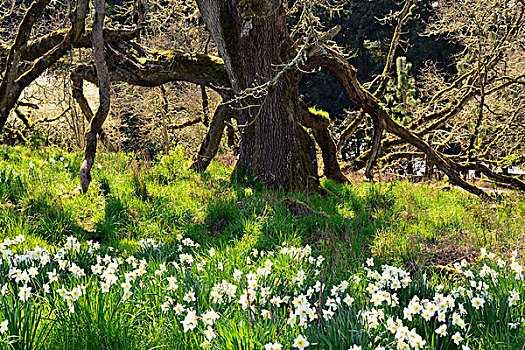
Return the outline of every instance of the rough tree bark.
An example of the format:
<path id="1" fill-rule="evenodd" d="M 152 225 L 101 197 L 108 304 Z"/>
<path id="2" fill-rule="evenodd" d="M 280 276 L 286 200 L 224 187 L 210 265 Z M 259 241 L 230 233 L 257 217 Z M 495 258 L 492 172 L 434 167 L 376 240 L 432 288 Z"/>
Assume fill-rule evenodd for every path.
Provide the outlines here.
<path id="1" fill-rule="evenodd" d="M 199 10 L 224 61 L 231 84 L 235 92 L 243 97 L 242 101 L 235 107 L 239 108 L 239 120 L 241 132 L 240 153 L 236 168 L 236 174 L 241 177 L 252 176 L 269 188 L 289 191 L 309 188 L 314 189 L 319 187 L 317 170 L 313 163 L 315 156 L 311 151 L 312 141 L 299 123 L 299 110 L 295 87 L 284 79 L 279 79 L 268 86 L 267 92 L 263 97 L 250 94 L 250 88 L 273 80 L 278 70 L 278 65 L 289 62 L 293 51 L 286 23 L 286 13 L 281 0 L 235 0 L 231 1 L 213 0 L 197 0 Z"/>
<path id="2" fill-rule="evenodd" d="M 110 109 L 110 103 L 111 99 L 110 92 L 111 86 L 109 74 L 104 55 L 104 38 L 103 31 L 105 15 L 105 0 L 94 0 L 95 10 L 92 39 L 93 49 L 93 53 L 99 84 L 99 106 L 95 115 L 91 121 L 90 125 L 90 129 L 86 135 L 86 143 L 84 159 L 80 168 L 80 176 L 81 188 L 83 193 L 87 192 L 91 181 L 91 169 L 94 163 L 97 147 L 97 135 L 100 131 Z"/>

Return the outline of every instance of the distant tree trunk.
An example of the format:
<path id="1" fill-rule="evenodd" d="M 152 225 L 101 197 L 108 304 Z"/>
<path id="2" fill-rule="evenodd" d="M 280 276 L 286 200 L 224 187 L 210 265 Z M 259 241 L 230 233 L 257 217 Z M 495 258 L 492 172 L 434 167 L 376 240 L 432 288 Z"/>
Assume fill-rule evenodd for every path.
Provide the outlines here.
<path id="1" fill-rule="evenodd" d="M 318 187 L 318 176 L 314 150 L 311 139 L 299 123 L 299 111 L 296 85 L 290 82 L 284 77 L 272 83 L 265 95 L 261 97 L 250 93 L 250 88 L 272 80 L 279 70 L 278 65 L 289 62 L 293 53 L 286 23 L 286 15 L 281 0 L 234 0 L 230 1 L 216 0 L 197 0 L 201 14 L 215 42 L 224 61 L 234 91 L 244 97 L 238 104 L 239 110 L 239 128 L 241 132 L 240 151 L 236 169 L 237 177 L 251 176 L 273 189 L 279 189 L 287 191 Z"/>
<path id="2" fill-rule="evenodd" d="M 208 131 L 200 147 L 195 160 L 190 168 L 196 171 L 204 171 L 208 166 L 217 153 L 218 151 L 221 139 L 224 129 L 226 116 L 233 113 L 229 107 L 222 105 L 220 105 L 216 110 L 213 118 L 209 126 Z"/>
<path id="3" fill-rule="evenodd" d="M 91 181 L 91 169 L 94 163 L 97 147 L 97 135 L 100 131 L 104 121 L 109 113 L 110 105 L 110 81 L 109 74 L 104 55 L 104 45 L 103 30 L 105 15 L 105 0 L 94 0 L 95 10 L 92 41 L 93 43 L 93 54 L 99 82 L 99 94 L 100 100 L 98 109 L 90 124 L 90 129 L 86 135 L 86 143 L 84 159 L 80 168 L 80 176 L 81 188 L 83 193 L 87 192 Z"/>
<path id="4" fill-rule="evenodd" d="M 408 159 L 407 157 L 407 162 L 406 173 L 409 175 L 415 175 L 414 168 L 413 160 L 410 156 Z"/>
<path id="5" fill-rule="evenodd" d="M 430 180 L 432 179 L 434 171 L 434 164 L 427 158 L 429 157 L 425 157 L 425 177 Z"/>

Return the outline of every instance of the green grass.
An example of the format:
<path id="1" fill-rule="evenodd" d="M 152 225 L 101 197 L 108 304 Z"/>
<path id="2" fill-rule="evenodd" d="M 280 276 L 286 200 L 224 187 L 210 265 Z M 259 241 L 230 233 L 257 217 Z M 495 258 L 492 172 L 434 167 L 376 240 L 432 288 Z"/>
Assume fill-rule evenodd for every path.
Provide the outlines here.
<path id="1" fill-rule="evenodd" d="M 244 188 L 236 184 L 230 185 L 229 179 L 232 169 L 213 162 L 207 173 L 199 174 L 188 170 L 188 162 L 179 148 L 154 163 L 140 163 L 133 155 L 115 154 L 100 154 L 93 172 L 94 178 L 87 195 L 78 195 L 78 170 L 81 160 L 80 153 L 69 154 L 53 149 L 30 150 L 18 147 L 1 147 L 0 152 L 0 202 L 4 208 L 0 213 L 0 237 L 12 237 L 21 234 L 52 244 L 58 244 L 71 234 L 84 240 L 91 239 L 118 247 L 121 243 L 146 238 L 154 238 L 168 242 L 179 232 L 206 246 L 228 245 L 248 234 L 254 249 L 266 249 L 286 241 L 312 245 L 316 251 L 330 256 L 330 264 L 334 271 L 344 271 L 363 262 L 367 257 L 374 256 L 382 261 L 410 266 L 425 266 L 435 263 L 447 263 L 470 256 L 482 246 L 506 254 L 513 250 L 523 252 L 525 245 L 525 200 L 523 196 L 510 195 L 495 204 L 488 204 L 457 190 L 443 191 L 436 185 L 417 185 L 404 181 L 384 183 L 365 183 L 358 186 L 340 185 L 330 182 L 323 183 L 332 194 L 324 198 L 304 192 L 286 195 L 306 203 L 318 214 L 306 215 L 289 211 L 283 201 L 286 196 L 256 188 Z"/>
<path id="2" fill-rule="evenodd" d="M 188 164 L 180 149 L 152 164 L 141 164 L 131 155 L 99 155 L 90 192 L 82 196 L 76 193 L 81 154 L 69 154 L 51 149 L 30 150 L 25 148 L 1 147 L 0 152 L 0 201 L 4 207 L 0 215 L 2 237 L 13 237 L 21 233 L 38 237 L 52 244 L 60 243 L 68 234 L 117 246 L 121 241 L 155 238 L 169 241 L 176 233 L 182 233 L 205 245 L 227 244 L 247 233 L 259 238 L 253 242 L 255 248 L 266 248 L 288 241 L 313 245 L 318 252 L 330 253 L 332 266 L 344 270 L 373 255 L 387 262 L 422 265 L 445 259 L 447 253 L 468 254 L 465 247 L 474 252 L 484 246 L 505 253 L 516 249 L 523 252 L 525 231 L 525 200 L 518 196 L 508 196 L 496 204 L 487 204 L 457 190 L 441 191 L 438 186 L 416 185 L 405 181 L 386 183 L 365 183 L 355 187 L 327 182 L 323 184 L 333 193 L 325 198 L 305 193 L 296 193 L 289 196 L 305 202 L 315 211 L 327 215 L 304 215 L 291 213 L 283 202 L 284 195 L 255 188 L 248 191 L 236 184 L 230 186 L 229 179 L 232 169 L 213 162 L 207 174 L 197 174 L 186 169 Z"/>
<path id="3" fill-rule="evenodd" d="M 413 284 L 397 296 L 406 303 L 415 295 L 431 299 L 441 283 L 447 293 L 470 281 L 449 271 L 464 258 L 474 270 L 481 266 L 479 252 L 481 247 L 508 259 L 515 249 L 518 253 L 516 260 L 521 262 L 525 246 L 525 197 L 511 194 L 489 205 L 458 190 L 442 190 L 440 184 L 415 184 L 405 181 L 341 185 L 328 181 L 322 183 L 331 193 L 325 197 L 307 193 L 283 194 L 264 190 L 256 184 L 246 187 L 229 181 L 232 169 L 215 162 L 204 175 L 188 170 L 188 162 L 179 148 L 151 163 L 141 162 L 135 155 L 99 154 L 93 172 L 93 181 L 87 195 L 78 194 L 78 172 L 82 155 L 53 149 L 32 150 L 21 147 L 0 147 L 0 241 L 24 235 L 26 240 L 16 251 L 44 247 L 53 251 L 76 236 L 84 247 L 68 258 L 86 269 L 86 276 L 76 279 L 64 271 L 59 272 L 68 291 L 81 284 L 86 286 L 85 295 L 75 303 L 75 313 L 67 312 L 69 305 L 59 298 L 48 298 L 39 291 L 31 303 L 22 303 L 17 296 L 21 285 L 10 280 L 0 280 L 10 286 L 11 297 L 3 297 L 4 318 L 17 325 L 8 331 L 26 339 L 22 342 L 0 336 L 6 347 L 23 348 L 22 343 L 28 348 L 69 349 L 141 349 L 160 347 L 172 349 L 198 348 L 205 341 L 203 324 L 191 332 L 183 332 L 181 315 L 163 312 L 161 305 L 166 302 L 165 278 L 153 283 L 154 273 L 161 264 L 179 260 L 180 237 L 191 238 L 199 247 L 183 247 L 196 261 L 188 270 L 168 269 L 181 283 L 180 293 L 173 300 L 183 299 L 183 285 L 193 287 L 197 298 L 194 307 L 199 315 L 213 306 L 206 297 L 211 289 L 223 280 L 230 281 L 235 269 L 252 271 L 269 257 L 276 271 L 263 282 L 282 295 L 298 295 L 320 280 L 330 286 L 352 278 L 354 274 L 366 277 L 365 262 L 373 256 L 377 266 L 388 264 L 405 268 L 413 275 Z M 286 326 L 287 311 L 275 309 L 272 322 L 241 308 L 236 302 L 218 308 L 222 320 L 214 327 L 216 348 L 260 349 L 267 342 L 281 342 L 288 350 L 299 332 L 308 337 L 315 348 L 346 349 L 355 343 L 371 349 L 395 340 L 390 335 L 380 344 L 368 340 L 389 334 L 386 329 L 366 330 L 358 311 L 370 308 L 366 286 L 374 282 L 366 279 L 352 286 L 356 305 L 339 309 L 332 320 L 320 326 L 315 322 L 303 330 Z M 510 330 L 508 324 L 524 316 L 523 295 L 518 309 L 509 314 L 505 300 L 517 283 L 502 277 L 490 289 L 495 293 L 501 288 L 501 295 L 484 295 L 489 306 L 481 312 L 471 308 L 472 322 L 480 322 L 469 329 L 472 349 L 522 349 L 509 343 L 510 339 L 523 342 L 522 329 Z M 133 287 L 133 298 L 124 301 L 122 288 L 101 294 L 99 278 L 89 272 L 97 257 L 85 247 L 86 240 L 101 244 L 100 256 L 107 254 L 126 258 L 131 254 L 148 262 L 148 278 L 143 278 L 144 288 Z M 305 261 L 295 261 L 279 253 L 282 246 L 312 247 L 311 257 L 323 256 L 327 260 L 317 272 Z M 456 349 L 451 339 L 439 337 L 434 331 L 440 324 L 419 321 L 411 323 L 434 349 Z M 306 203 L 312 212 L 301 212 L 288 207 L 286 197 Z M 299 269 L 304 269 L 308 278 L 303 289 L 294 287 L 293 278 Z M 141 248 L 139 241 L 148 239 L 164 243 L 160 248 Z M 387 307 L 385 313 L 403 318 L 403 311 Z M 32 279 L 33 293 L 46 282 Z M 425 273 L 432 282 L 427 285 L 420 281 Z M 325 301 L 330 296 L 328 291 L 316 297 Z M 237 297 L 246 286 L 241 279 Z M 44 268 L 42 275 L 52 270 L 51 265 Z M 469 296 L 462 296 L 465 304 L 469 306 Z M 502 323 L 491 329 L 494 319 Z M 198 261 L 208 267 L 201 271 Z M 123 275 L 128 269 L 123 267 L 118 271 Z"/>

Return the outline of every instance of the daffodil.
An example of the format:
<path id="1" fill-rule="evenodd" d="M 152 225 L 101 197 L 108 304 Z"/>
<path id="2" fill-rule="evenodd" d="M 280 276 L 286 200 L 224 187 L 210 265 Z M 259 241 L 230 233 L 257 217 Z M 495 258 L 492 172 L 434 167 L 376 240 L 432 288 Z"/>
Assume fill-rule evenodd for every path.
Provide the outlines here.
<path id="1" fill-rule="evenodd" d="M 471 301 L 472 305 L 475 309 L 478 309 L 484 306 L 485 300 L 483 298 L 477 297 L 473 297 Z"/>
<path id="2" fill-rule="evenodd" d="M 443 337 L 447 335 L 447 328 L 446 324 L 443 324 L 435 330 L 435 334 L 436 333 L 441 337 Z"/>
<path id="3" fill-rule="evenodd" d="M 25 287 L 20 287 L 18 295 L 21 301 L 25 302 L 26 301 L 30 298 L 31 292 L 32 287 L 27 287 L 27 285 L 23 286 Z"/>
<path id="4" fill-rule="evenodd" d="M 216 335 L 212 328 L 209 325 L 204 332 L 204 333 L 208 340 L 211 340 L 216 337 Z"/>
<path id="5" fill-rule="evenodd" d="M 453 340 L 456 345 L 460 345 L 458 344 L 464 339 L 459 332 L 456 332 L 452 337 Z"/>
<path id="6" fill-rule="evenodd" d="M 298 348 L 296 349 L 302 350 L 309 346 L 310 344 L 308 340 L 302 335 L 299 335 L 298 337 L 294 339 L 293 347 Z"/>
<path id="7" fill-rule="evenodd" d="M 8 321 L 6 320 L 0 323 L 0 332 L 1 334 L 5 333 L 8 329 Z"/>

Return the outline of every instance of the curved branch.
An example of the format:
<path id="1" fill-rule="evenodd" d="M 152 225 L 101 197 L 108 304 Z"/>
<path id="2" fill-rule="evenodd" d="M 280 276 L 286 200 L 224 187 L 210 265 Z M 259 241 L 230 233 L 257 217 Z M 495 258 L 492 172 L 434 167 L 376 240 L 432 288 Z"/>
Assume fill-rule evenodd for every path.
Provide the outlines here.
<path id="1" fill-rule="evenodd" d="M 404 126 L 394 121 L 381 103 L 358 82 L 355 68 L 351 66 L 348 62 L 342 60 L 338 57 L 334 57 L 324 56 L 318 63 L 330 70 L 349 99 L 350 99 L 359 106 L 367 113 L 378 120 L 383 126 L 385 130 L 395 135 L 423 152 L 431 162 L 437 165 L 439 169 L 449 176 L 450 182 L 461 187 L 466 190 L 485 199 L 490 199 L 491 197 L 481 189 L 468 183 L 461 178 L 455 168 L 455 163 L 450 160 L 435 150 L 424 140 Z"/>
<path id="2" fill-rule="evenodd" d="M 23 18 L 18 30 L 18 32 L 14 42 L 7 52 L 8 54 L 5 65 L 5 70 L 3 74 L 3 78 L 0 84 L 0 131 L 1 131 L 7 120 L 9 113 L 13 107 L 21 92 L 16 95 L 16 100 L 11 96 L 14 89 L 14 84 L 16 80 L 22 55 L 24 51 L 24 46 L 27 42 L 31 33 L 32 28 L 34 24 L 41 15 L 50 2 L 50 0 L 41 0 L 33 2 Z"/>
<path id="3" fill-rule="evenodd" d="M 77 0 L 77 6 L 72 17 L 73 18 L 71 26 L 66 35 L 59 45 L 54 47 L 44 55 L 35 60 L 31 68 L 19 77 L 16 82 L 17 88 L 21 91 L 25 88 L 46 70 L 50 66 L 55 63 L 66 53 L 70 50 L 72 44 L 81 36 L 85 29 L 85 22 L 90 0 Z M 17 96 L 18 99 L 19 94 Z"/>
<path id="4" fill-rule="evenodd" d="M 413 159 L 414 157 L 418 157 L 423 158 L 426 154 L 422 152 L 415 152 L 403 151 L 401 152 L 394 152 L 390 153 L 379 159 L 379 163 L 380 162 L 386 163 L 402 159 Z"/>
<path id="5" fill-rule="evenodd" d="M 82 77 L 73 70 L 70 74 L 70 78 L 72 83 L 72 93 L 73 97 L 79 106 L 88 123 L 89 123 L 93 120 L 94 114 L 89 104 L 87 99 L 84 94 L 83 85 L 83 81 Z M 100 128 L 98 132 L 100 139 L 106 150 L 110 151 L 114 150 L 103 128 Z"/>
<path id="6" fill-rule="evenodd" d="M 525 182 L 524 182 L 517 178 L 510 176 L 496 173 L 488 168 L 487 166 L 479 162 L 468 162 L 464 163 L 460 163 L 455 165 L 457 169 L 464 171 L 473 170 L 478 171 L 482 173 L 489 178 L 495 180 L 496 182 L 503 183 L 507 184 L 516 189 L 520 191 L 525 192 Z"/>
<path id="7" fill-rule="evenodd" d="M 404 5 L 398 16 L 399 20 L 396 26 L 391 42 L 384 69 L 381 75 L 379 84 L 373 95 L 378 98 L 381 98 L 385 94 L 393 63 L 398 46 L 403 27 L 405 26 L 412 14 L 412 12 L 417 5 L 414 5 L 412 0 L 407 0 Z M 366 173 L 367 177 L 371 178 L 372 174 L 372 168 L 379 153 L 381 146 L 383 128 L 374 121 L 374 134 L 372 148 L 373 157 L 368 160 Z M 341 134 L 337 146 L 337 154 L 339 154 L 349 138 L 353 135 L 366 116 L 363 110 L 360 110 L 358 115 L 351 123 Z"/>
<path id="8" fill-rule="evenodd" d="M 37 59 L 45 54 L 64 40 L 69 30 L 67 29 L 60 29 L 52 32 L 37 39 L 28 42 L 25 50 L 23 60 L 30 61 Z M 139 29 L 129 30 L 122 30 L 118 29 L 104 28 L 104 43 L 112 43 L 124 41 L 129 41 L 137 37 L 139 33 Z M 90 48 L 92 45 L 92 30 L 88 29 L 76 40 L 71 44 L 75 48 Z"/>
<path id="9" fill-rule="evenodd" d="M 402 30 L 405 25 L 413 14 L 412 12 L 415 8 L 417 6 L 413 4 L 413 0 L 407 0 L 398 16 L 399 20 L 394 32 L 391 42 L 384 69 L 381 76 L 379 85 L 373 95 L 379 98 L 383 96 L 386 91 L 387 85 L 389 78 L 390 73 L 397 49 Z"/>
<path id="10" fill-rule="evenodd" d="M 64 54 L 70 50 L 72 43 L 76 41 L 84 31 L 85 27 L 85 21 L 90 0 L 78 0 L 71 17 L 71 26 L 64 38 L 59 45 L 55 46 L 33 62 L 30 68 L 25 71 L 19 76 L 18 67 L 21 55 L 21 41 L 25 43 L 29 34 L 30 29 L 36 18 L 30 17 L 42 12 L 49 2 L 48 0 L 42 0 L 33 3 L 25 16 L 16 39 L 10 50 L 13 54 L 13 59 L 8 58 L 6 66 L 6 72 L 0 86 L 0 131 L 2 130 L 9 116 L 10 112 L 17 102 L 23 90 L 53 64 L 57 62 Z M 29 28 L 25 28 L 26 24 L 32 24 Z"/>
<path id="11" fill-rule="evenodd" d="M 480 93 L 477 89 L 470 89 L 464 93 L 455 104 L 450 103 L 442 109 L 424 116 L 422 116 L 410 124 L 407 128 L 421 138 L 432 132 L 444 127 L 447 121 L 448 121 L 462 111 L 465 106 L 476 96 Z M 508 81 L 490 89 L 485 92 L 485 96 L 490 95 L 506 87 L 516 84 L 522 84 L 523 75 L 515 78 L 507 77 Z M 406 144 L 405 140 L 397 139 L 388 139 L 383 142 L 382 149 L 385 151 Z M 360 155 L 353 163 L 353 167 L 358 169 L 361 168 L 370 157 L 371 150 L 367 150 Z M 428 122 L 432 122 L 421 129 L 416 132 L 416 129 L 423 126 Z"/>
<path id="12" fill-rule="evenodd" d="M 202 117 L 197 117 L 197 118 L 178 124 L 173 124 L 167 125 L 168 128 L 173 130 L 182 129 L 189 126 L 192 126 L 199 123 L 203 121 Z"/>
<path id="13" fill-rule="evenodd" d="M 180 50 L 160 51 L 152 50 L 141 46 L 135 43 L 120 43 L 106 45 L 106 60 L 111 80 L 123 82 L 138 86 L 153 87 L 174 81 L 184 81 L 211 88 L 223 95 L 230 85 L 223 61 L 219 58 L 210 55 L 186 53 Z M 74 68 L 75 73 L 92 83 L 97 84 L 97 78 L 95 66 L 83 64 Z"/>

